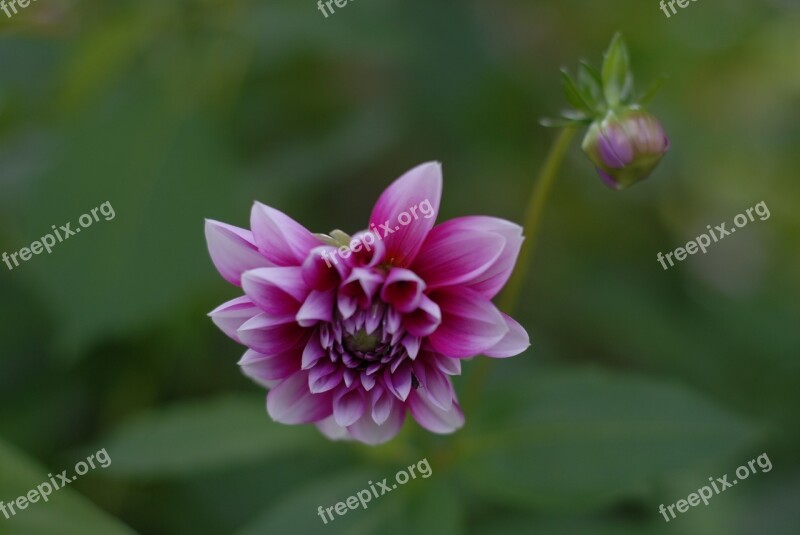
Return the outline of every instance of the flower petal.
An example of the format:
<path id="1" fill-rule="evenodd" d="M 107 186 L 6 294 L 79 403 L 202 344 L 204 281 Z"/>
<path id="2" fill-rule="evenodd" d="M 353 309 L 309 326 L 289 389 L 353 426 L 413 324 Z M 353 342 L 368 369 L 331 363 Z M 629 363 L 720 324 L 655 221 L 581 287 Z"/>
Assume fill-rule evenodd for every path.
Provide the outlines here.
<path id="1" fill-rule="evenodd" d="M 414 419 L 424 428 L 434 433 L 445 434 L 451 433 L 462 427 L 464 423 L 464 416 L 458 403 L 454 400 L 449 410 L 443 410 L 431 401 L 427 392 L 423 389 L 419 389 L 411 392 L 408 402 L 408 406 Z"/>
<path id="2" fill-rule="evenodd" d="M 246 294 L 265 312 L 277 318 L 288 319 L 293 319 L 309 292 L 302 275 L 302 268 L 294 266 L 290 267 L 271 267 L 252 270 L 245 273 L 242 277 L 242 286 Z"/>
<path id="3" fill-rule="evenodd" d="M 332 414 L 332 397 L 330 393 L 312 394 L 308 389 L 307 372 L 297 372 L 271 390 L 267 397 L 267 410 L 271 418 L 277 422 L 289 425 L 310 423 L 325 419 Z"/>
<path id="4" fill-rule="evenodd" d="M 395 437 L 402 427 L 405 417 L 405 407 L 400 403 L 394 403 L 391 408 L 390 414 L 382 424 L 376 424 L 372 416 L 368 411 L 356 422 L 347 428 L 353 438 L 369 445 L 376 445 L 384 443 Z"/>
<path id="5" fill-rule="evenodd" d="M 252 317 L 238 329 L 237 333 L 241 343 L 258 352 L 267 355 L 274 355 L 285 352 L 298 346 L 304 345 L 308 337 L 308 330 L 302 328 L 292 321 L 288 323 L 265 313 Z"/>
<path id="6" fill-rule="evenodd" d="M 509 329 L 502 315 L 490 301 L 476 292 L 465 288 L 443 288 L 431 294 L 431 298 L 438 303 L 442 311 L 442 323 L 428 339 L 432 348 L 447 357 L 466 358 L 482 353 L 499 342 Z"/>
<path id="7" fill-rule="evenodd" d="M 296 315 L 296 320 L 299 325 L 303 327 L 310 327 L 321 321 L 330 323 L 333 319 L 335 292 L 334 288 L 324 291 L 312 291 L 309 295 Z"/>
<path id="8" fill-rule="evenodd" d="M 347 265 L 343 263 L 339 263 L 335 255 L 336 249 L 331 246 L 321 246 L 313 248 L 303 263 L 302 268 L 303 277 L 307 286 L 313 289 L 322 291 L 336 287 L 349 273 L 349 269 Z"/>
<path id="9" fill-rule="evenodd" d="M 278 266 L 301 266 L 309 253 L 313 248 L 323 243 L 304 227 L 285 214 L 275 209 L 260 203 L 256 202 L 253 207 L 251 214 L 251 227 L 255 243 L 262 254 L 273 263 Z"/>
<path id="10" fill-rule="evenodd" d="M 208 249 L 213 263 L 223 278 L 234 285 L 241 286 L 240 280 L 243 272 L 253 269 L 272 265 L 258 250 L 251 232 L 237 227 L 216 221 L 207 219 L 205 225 L 205 233 Z"/>
<path id="11" fill-rule="evenodd" d="M 328 439 L 336 441 L 345 440 L 352 440 L 349 431 L 345 428 L 338 425 L 332 415 L 329 417 L 315 423 L 315 424 L 322 434 L 326 436 Z"/>
<path id="12" fill-rule="evenodd" d="M 420 361 L 416 361 L 413 366 L 414 372 L 420 383 L 420 387 L 426 391 L 429 401 L 444 411 L 448 411 L 451 407 L 455 396 L 453 388 L 449 378 L 445 375 L 436 367 Z"/>
<path id="13" fill-rule="evenodd" d="M 484 355 L 497 358 L 505 358 L 517 355 L 525 351 L 530 345 L 529 335 L 521 325 L 508 315 L 501 313 L 509 329 L 505 336 L 496 344 L 489 349 L 482 351 Z"/>
<path id="14" fill-rule="evenodd" d="M 366 413 L 366 402 L 364 394 L 361 389 L 357 387 L 349 390 L 342 388 L 334 394 L 333 401 L 333 412 L 336 423 L 341 426 L 346 427 L 354 423 Z"/>
<path id="15" fill-rule="evenodd" d="M 339 311 L 345 320 L 355 313 L 357 306 L 366 311 L 371 305 L 373 299 L 383 282 L 383 277 L 375 271 L 364 268 L 354 268 L 349 276 L 340 286 L 338 294 L 338 305 Z"/>
<path id="16" fill-rule="evenodd" d="M 386 248 L 386 258 L 393 266 L 404 267 L 410 265 L 425 240 L 428 233 L 433 226 L 439 209 L 442 189 L 442 174 L 441 165 L 437 162 L 430 162 L 419 166 L 409 171 L 394 182 L 383 192 L 375 206 L 370 218 L 370 227 L 383 241 Z M 409 221 L 406 225 L 399 219 L 404 212 L 408 217 Z M 412 221 L 409 212 L 418 208 L 422 214 L 414 213 L 415 217 Z"/>
<path id="17" fill-rule="evenodd" d="M 349 252 L 345 263 L 353 267 L 376 267 L 385 259 L 385 246 L 382 240 L 378 239 L 377 231 L 373 232 L 368 230 L 356 233 L 352 238 L 348 248 Z"/>
<path id="18" fill-rule="evenodd" d="M 407 269 L 399 268 L 392 268 L 387 276 L 380 293 L 381 300 L 392 305 L 398 311 L 404 313 L 410 313 L 419 307 L 426 285 L 425 281 L 412 271 Z"/>
<path id="19" fill-rule="evenodd" d="M 236 342 L 242 343 L 237 333 L 237 331 L 242 325 L 255 316 L 262 312 L 246 295 L 227 302 L 221 305 L 208 314 L 216 326 Z"/>
<path id="20" fill-rule="evenodd" d="M 285 353 L 270 356 L 261 354 L 249 349 L 238 363 L 241 366 L 243 374 L 263 386 L 269 388 L 273 380 L 282 380 L 287 378 L 300 370 L 298 359 L 298 351 L 292 350 Z"/>
<path id="21" fill-rule="evenodd" d="M 426 283 L 429 289 L 445 286 L 460 285 L 475 279 L 489 269 L 499 258 L 505 247 L 505 238 L 500 234 L 478 230 L 472 227 L 460 224 L 460 220 L 452 220 L 436 226 L 429 234 L 422 249 L 415 259 L 412 268 Z"/>
<path id="22" fill-rule="evenodd" d="M 390 369 L 385 371 L 384 376 L 384 385 L 386 389 L 396 397 L 399 401 L 406 401 L 412 388 L 412 370 L 410 361 L 405 360 L 393 371 Z"/>
<path id="23" fill-rule="evenodd" d="M 426 337 L 432 334 L 442 322 L 442 315 L 440 307 L 426 295 L 423 295 L 420 304 L 419 308 L 410 314 L 405 315 L 403 319 L 403 326 L 410 334 L 420 337 Z"/>
<path id="24" fill-rule="evenodd" d="M 489 232 L 501 235 L 505 240 L 505 245 L 500 255 L 490 267 L 474 279 L 467 282 L 466 285 L 491 299 L 497 295 L 509 279 L 517 260 L 523 242 L 522 229 L 519 225 L 502 219 L 486 216 L 470 216 L 451 220 L 446 223 L 456 222 L 463 227 L 472 226 L 485 232 Z"/>

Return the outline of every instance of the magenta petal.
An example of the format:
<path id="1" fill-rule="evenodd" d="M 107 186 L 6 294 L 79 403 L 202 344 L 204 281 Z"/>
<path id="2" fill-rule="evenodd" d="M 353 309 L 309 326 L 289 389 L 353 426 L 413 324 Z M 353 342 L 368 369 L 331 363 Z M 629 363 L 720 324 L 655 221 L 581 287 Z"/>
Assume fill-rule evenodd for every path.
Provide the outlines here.
<path id="1" fill-rule="evenodd" d="M 354 423 L 366 413 L 366 404 L 364 394 L 358 387 L 350 390 L 341 389 L 334 394 L 333 401 L 333 413 L 336 423 L 341 426 L 346 427 Z"/>
<path id="2" fill-rule="evenodd" d="M 301 362 L 301 366 L 303 370 L 307 370 L 311 368 L 323 357 L 327 355 L 326 351 L 322 347 L 319 340 L 319 337 L 315 331 L 311 336 L 303 351 Z"/>
<path id="3" fill-rule="evenodd" d="M 295 350 L 280 354 L 271 356 L 264 355 L 249 349 L 238 363 L 241 366 L 243 374 L 262 386 L 269 387 L 272 381 L 285 379 L 292 375 L 300 369 L 298 362 L 298 352 Z"/>
<path id="4" fill-rule="evenodd" d="M 262 312 L 246 295 L 227 302 L 221 305 L 208 314 L 216 326 L 228 336 L 238 343 L 242 343 L 237 333 L 237 331 L 242 325 L 255 316 Z"/>
<path id="5" fill-rule="evenodd" d="M 239 287 L 242 273 L 255 268 L 271 266 L 271 264 L 264 256 L 260 254 L 250 231 L 212 220 L 206 220 L 205 227 L 205 232 L 208 249 L 213 263 L 224 279 Z"/>
<path id="6" fill-rule="evenodd" d="M 451 433 L 463 426 L 465 420 L 460 407 L 454 400 L 449 410 L 444 410 L 439 407 L 430 400 L 427 393 L 423 389 L 419 389 L 412 392 L 409 397 L 408 406 L 414 419 L 424 428 L 434 433 L 445 434 Z"/>
<path id="7" fill-rule="evenodd" d="M 303 327 L 309 327 L 321 321 L 330 323 L 333 319 L 335 292 L 334 288 L 326 291 L 312 291 L 309 295 L 296 315 L 296 320 L 299 325 Z"/>
<path id="8" fill-rule="evenodd" d="M 294 322 L 286 323 L 267 314 L 262 313 L 245 322 L 237 331 L 241 343 L 258 352 L 267 355 L 274 355 L 285 352 L 305 343 L 305 339 L 308 335 L 308 331 L 300 327 Z"/>
<path id="9" fill-rule="evenodd" d="M 446 357 L 437 353 L 430 353 L 431 357 L 435 363 L 436 367 L 443 373 L 447 375 L 461 375 L 461 359 Z"/>
<path id="10" fill-rule="evenodd" d="M 353 440 L 347 428 L 342 427 L 337 424 L 332 416 L 329 417 L 314 423 L 316 426 L 324 436 L 331 440 L 337 441 L 342 440 Z"/>
<path id="11" fill-rule="evenodd" d="M 446 356 L 457 358 L 468 358 L 484 352 L 499 342 L 509 329 L 502 315 L 490 301 L 476 292 L 465 288 L 454 289 L 446 288 L 435 291 L 430 297 L 440 305 L 442 312 L 442 323 L 428 339 L 433 349 Z"/>
<path id="12" fill-rule="evenodd" d="M 242 277 L 242 286 L 246 294 L 265 312 L 275 317 L 284 319 L 293 318 L 300 308 L 300 304 L 304 301 L 309 292 L 302 275 L 302 269 L 298 267 L 269 267 L 248 271 Z"/>
<path id="13" fill-rule="evenodd" d="M 256 245 L 261 253 L 270 261 L 279 266 L 300 266 L 313 248 L 323 243 L 304 227 L 285 214 L 271 207 L 255 202 L 251 214 L 251 227 Z"/>
<path id="14" fill-rule="evenodd" d="M 500 235 L 505 239 L 505 245 L 500 255 L 490 267 L 472 280 L 466 282 L 467 286 L 477 291 L 486 297 L 491 298 L 496 296 L 509 279 L 517 260 L 524 238 L 522 234 L 522 228 L 518 225 L 502 219 L 486 216 L 469 216 L 451 220 L 445 223 L 459 226 L 463 228 L 471 228 Z"/>
<path id="15" fill-rule="evenodd" d="M 271 418 L 277 422 L 291 425 L 315 422 L 326 418 L 332 414 L 332 397 L 330 393 L 318 394 L 312 394 L 308 389 L 307 373 L 303 372 L 297 372 L 271 390 L 267 397 L 267 410 Z"/>
<path id="16" fill-rule="evenodd" d="M 415 259 L 412 268 L 426 282 L 429 289 L 445 286 L 454 286 L 470 282 L 484 273 L 497 261 L 505 247 L 505 238 L 500 234 L 481 231 L 471 227 L 465 227 L 459 224 L 459 220 L 453 220 L 434 227 L 426 239 L 424 246 Z"/>
<path id="17" fill-rule="evenodd" d="M 436 368 L 420 361 L 414 363 L 413 368 L 421 384 L 419 388 L 423 388 L 427 392 L 429 401 L 444 411 L 448 411 L 452 405 L 454 397 L 454 392 L 450 379 Z"/>
<path id="18" fill-rule="evenodd" d="M 501 358 L 511 357 L 524 352 L 530 345 L 529 335 L 521 325 L 508 315 L 501 313 L 509 329 L 509 330 L 500 341 L 489 349 L 483 351 L 483 354 L 490 357 Z"/>
<path id="19" fill-rule="evenodd" d="M 313 249 L 303 263 L 302 268 L 302 274 L 307 286 L 313 289 L 322 291 L 336 287 L 349 272 L 349 268 L 346 264 L 342 263 L 334 256 L 335 248 L 331 246 L 320 246 Z"/>
<path id="20" fill-rule="evenodd" d="M 345 319 L 349 318 L 355 311 L 357 306 L 364 310 L 368 309 L 372 305 L 372 300 L 383 282 L 383 277 L 378 273 L 369 269 L 361 268 L 354 268 L 349 276 L 340 286 L 338 296 L 338 307 L 341 314 Z"/>
<path id="21" fill-rule="evenodd" d="M 386 389 L 401 401 L 406 401 L 412 388 L 412 370 L 410 361 L 405 360 L 393 371 L 388 369 L 385 373 L 384 382 Z"/>
<path id="22" fill-rule="evenodd" d="M 379 386 L 371 391 L 370 402 L 372 406 L 372 410 L 371 414 L 374 422 L 378 425 L 383 424 L 389 417 L 396 404 L 400 403 L 394 396 Z"/>
<path id="23" fill-rule="evenodd" d="M 342 383 L 343 375 L 343 370 L 340 366 L 329 361 L 324 362 L 320 362 L 308 371 L 309 390 L 314 393 L 320 393 L 329 391 Z"/>
<path id="24" fill-rule="evenodd" d="M 409 313 L 419 307 L 426 285 L 425 281 L 412 271 L 407 269 L 399 268 L 392 268 L 386 278 L 380 294 L 381 300 L 392 305 L 398 311 L 404 313 Z"/>
<path id="25" fill-rule="evenodd" d="M 423 243 L 428 233 L 433 226 L 439 209 L 442 187 L 442 173 L 440 163 L 433 162 L 420 165 L 400 177 L 385 190 L 374 207 L 370 220 L 370 228 L 380 235 L 386 247 L 386 260 L 394 266 L 403 267 L 410 265 Z M 404 212 L 410 221 L 404 226 L 402 219 L 406 219 Z M 418 217 L 412 219 L 412 212 Z"/>
<path id="26" fill-rule="evenodd" d="M 426 337 L 432 334 L 442 322 L 442 316 L 440 307 L 426 295 L 423 295 L 418 309 L 403 318 L 403 326 L 410 334 L 420 337 Z"/>
<path id="27" fill-rule="evenodd" d="M 349 254 L 344 263 L 353 267 L 376 267 L 385 259 L 385 246 L 382 240 L 378 239 L 378 232 L 367 231 L 359 231 L 353 236 L 349 245 Z"/>
<path id="28" fill-rule="evenodd" d="M 347 428 L 352 437 L 359 441 L 369 445 L 376 445 L 384 443 L 395 437 L 402 427 L 405 417 L 405 409 L 402 403 L 394 403 L 386 420 L 381 424 L 376 424 L 372 416 L 368 411 L 355 423 Z"/>

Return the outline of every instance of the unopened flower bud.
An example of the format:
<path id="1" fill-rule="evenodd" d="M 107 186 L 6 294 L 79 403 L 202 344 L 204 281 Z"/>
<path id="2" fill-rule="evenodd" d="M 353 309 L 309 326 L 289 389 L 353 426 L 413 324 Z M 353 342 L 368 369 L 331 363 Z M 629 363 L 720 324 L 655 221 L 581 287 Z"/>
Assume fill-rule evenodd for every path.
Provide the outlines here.
<path id="1" fill-rule="evenodd" d="M 595 165 L 602 180 L 613 189 L 623 189 L 649 176 L 669 149 L 670 142 L 658 120 L 652 115 L 642 110 L 635 109 L 618 113 L 610 112 L 603 119 L 593 122 L 584 139 L 582 146 L 584 151 Z"/>

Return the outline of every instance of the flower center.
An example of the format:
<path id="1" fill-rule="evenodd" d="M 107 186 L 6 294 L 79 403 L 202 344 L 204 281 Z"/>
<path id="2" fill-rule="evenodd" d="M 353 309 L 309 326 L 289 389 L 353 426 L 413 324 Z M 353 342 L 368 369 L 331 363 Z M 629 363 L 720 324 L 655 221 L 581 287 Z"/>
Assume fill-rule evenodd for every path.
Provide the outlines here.
<path id="1" fill-rule="evenodd" d="M 370 334 L 367 333 L 365 328 L 363 327 L 353 334 L 348 334 L 344 336 L 344 347 L 353 352 L 367 353 L 375 351 L 380 341 L 377 330 Z"/>

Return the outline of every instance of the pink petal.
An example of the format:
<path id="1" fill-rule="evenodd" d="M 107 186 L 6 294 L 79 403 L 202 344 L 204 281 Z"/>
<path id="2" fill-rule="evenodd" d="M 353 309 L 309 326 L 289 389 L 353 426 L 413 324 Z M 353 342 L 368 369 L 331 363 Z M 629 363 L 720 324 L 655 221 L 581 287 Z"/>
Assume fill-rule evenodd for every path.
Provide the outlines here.
<path id="1" fill-rule="evenodd" d="M 333 412 L 336 423 L 341 426 L 346 427 L 354 423 L 366 413 L 366 404 L 364 394 L 358 387 L 350 390 L 341 389 L 334 394 L 333 401 Z"/>
<path id="2" fill-rule="evenodd" d="M 300 370 L 298 352 L 295 350 L 285 353 L 271 356 L 264 355 L 249 349 L 238 363 L 241 366 L 243 374 L 262 386 L 269 387 L 272 381 L 285 379 Z"/>
<path id="3" fill-rule="evenodd" d="M 275 355 L 305 344 L 308 337 L 308 331 L 300 327 L 293 322 L 286 323 L 267 314 L 262 313 L 245 322 L 237 331 L 241 343 L 258 352 L 267 355 Z"/>
<path id="4" fill-rule="evenodd" d="M 250 231 L 212 220 L 206 220 L 205 227 L 205 232 L 208 249 L 213 263 L 223 278 L 235 285 L 239 286 L 242 273 L 255 268 L 271 266 L 271 264 L 264 256 L 260 254 Z"/>
<path id="5" fill-rule="evenodd" d="M 509 329 L 502 315 L 490 301 L 476 292 L 465 288 L 443 288 L 431 294 L 431 298 L 438 303 L 442 311 L 442 323 L 428 339 L 433 349 L 446 356 L 457 358 L 468 358 L 484 352 L 499 342 Z"/>
<path id="6" fill-rule="evenodd" d="M 353 235 L 348 248 L 349 252 L 348 257 L 344 262 L 353 267 L 376 267 L 385 259 L 385 246 L 383 241 L 379 239 L 377 232 L 365 231 L 361 231 Z"/>
<path id="7" fill-rule="evenodd" d="M 423 295 L 418 309 L 403 318 L 403 326 L 410 334 L 420 337 L 426 337 L 432 334 L 442 322 L 442 315 L 440 307 L 426 295 Z"/>
<path id="8" fill-rule="evenodd" d="M 445 434 L 451 433 L 463 426 L 465 420 L 460 407 L 454 400 L 449 410 L 443 410 L 432 402 L 424 389 L 419 389 L 412 392 L 409 397 L 408 406 L 414 419 L 424 428 L 434 433 Z"/>
<path id="9" fill-rule="evenodd" d="M 386 389 L 401 401 L 406 401 L 412 388 L 412 368 L 409 360 L 405 360 L 398 366 L 396 370 L 387 370 L 384 375 L 384 385 Z"/>
<path id="10" fill-rule="evenodd" d="M 443 373 L 447 375 L 461 375 L 461 360 L 444 356 L 437 353 L 430 353 L 432 359 L 438 369 Z"/>
<path id="11" fill-rule="evenodd" d="M 285 214 L 271 207 L 255 202 L 251 214 L 251 226 L 255 243 L 262 254 L 275 265 L 282 266 L 300 266 L 313 248 L 323 243 L 304 227 Z"/>
<path id="12" fill-rule="evenodd" d="M 280 423 L 293 425 L 315 422 L 326 418 L 332 414 L 332 397 L 330 393 L 318 394 L 309 393 L 307 376 L 306 372 L 297 372 L 271 390 L 267 397 L 267 410 L 272 419 Z"/>
<path id="13" fill-rule="evenodd" d="M 327 361 L 322 361 L 308 371 L 309 390 L 314 393 L 320 393 L 329 391 L 342 383 L 344 373 L 340 365 Z"/>
<path id="14" fill-rule="evenodd" d="M 352 437 L 361 442 L 371 445 L 376 445 L 384 443 L 395 437 L 402 427 L 405 417 L 405 407 L 400 403 L 395 403 L 392 407 L 389 415 L 385 421 L 380 425 L 376 424 L 371 414 L 367 412 L 356 422 L 347 428 Z"/>
<path id="15" fill-rule="evenodd" d="M 328 439 L 336 441 L 343 440 L 352 440 L 349 431 L 345 428 L 340 426 L 336 423 L 334 418 L 331 416 L 329 417 L 315 423 L 315 424 L 322 434 L 326 436 Z"/>
<path id="16" fill-rule="evenodd" d="M 331 246 L 320 246 L 313 248 L 303 263 L 302 268 L 303 277 L 308 287 L 317 290 L 322 291 L 336 287 L 349 272 L 349 267 L 345 264 L 339 262 L 334 253 L 337 250 Z"/>
<path id="17" fill-rule="evenodd" d="M 296 320 L 299 325 L 303 327 L 309 327 L 321 321 L 326 322 L 332 322 L 334 309 L 335 291 L 333 288 L 325 291 L 312 291 L 309 295 L 296 315 Z"/>
<path id="18" fill-rule="evenodd" d="M 490 357 L 501 358 L 511 357 L 519 354 L 525 351 L 530 345 L 529 335 L 521 325 L 508 315 L 501 313 L 509 329 L 505 336 L 496 344 L 489 349 L 483 351 L 483 354 Z"/>
<path id="19" fill-rule="evenodd" d="M 277 318 L 288 319 L 293 319 L 309 292 L 302 275 L 302 269 L 298 267 L 269 267 L 248 271 L 242 277 L 242 286 L 246 294 L 265 312 Z"/>
<path id="20" fill-rule="evenodd" d="M 311 368 L 323 357 L 327 355 L 326 351 L 322 347 L 319 340 L 319 337 L 315 331 L 311 336 L 303 352 L 301 362 L 301 366 L 303 370 L 307 370 Z"/>
<path id="21" fill-rule="evenodd" d="M 518 225 L 502 219 L 485 216 L 469 216 L 451 221 L 462 221 L 461 225 L 474 227 L 486 232 L 491 232 L 501 235 L 505 238 L 505 246 L 502 252 L 495 262 L 484 272 L 468 283 L 469 287 L 477 291 L 486 297 L 491 298 L 495 297 L 507 282 L 515 266 L 524 238 L 522 234 L 522 228 Z"/>
<path id="22" fill-rule="evenodd" d="M 371 414 L 374 422 L 378 425 L 383 424 L 389 417 L 395 405 L 400 403 L 394 396 L 379 386 L 371 391 L 370 401 L 372 408 Z"/>
<path id="23" fill-rule="evenodd" d="M 429 401 L 441 409 L 447 411 L 451 408 L 455 394 L 450 379 L 438 370 L 438 368 L 431 366 L 424 362 L 416 361 L 413 366 L 414 371 L 420 383 L 420 387 L 426 391 Z"/>
<path id="24" fill-rule="evenodd" d="M 424 280 L 411 270 L 400 268 L 392 268 L 386 278 L 380 294 L 381 300 L 392 305 L 398 311 L 404 313 L 408 313 L 413 311 L 419 307 L 426 285 Z"/>
<path id="25" fill-rule="evenodd" d="M 355 311 L 357 306 L 366 311 L 371 305 L 373 298 L 383 282 L 383 277 L 378 273 L 372 270 L 364 268 L 354 268 L 348 278 L 341 284 L 338 294 L 338 307 L 340 312 L 344 319 L 349 318 Z"/>
<path id="26" fill-rule="evenodd" d="M 440 163 L 430 162 L 419 166 L 409 171 L 394 182 L 383 192 L 373 210 L 370 220 L 370 230 L 374 231 L 383 241 L 386 247 L 386 260 L 394 266 L 405 267 L 411 264 L 433 225 L 439 209 L 442 187 L 442 172 Z M 409 215 L 410 221 L 405 226 L 400 218 L 406 219 L 403 213 Z M 417 217 L 411 219 L 413 209 Z"/>
<path id="27" fill-rule="evenodd" d="M 208 314 L 211 318 L 215 325 L 227 335 L 238 343 L 242 343 L 236 331 L 246 322 L 262 312 L 246 295 L 227 302 L 221 305 Z"/>
<path id="28" fill-rule="evenodd" d="M 500 234 L 485 232 L 458 224 L 460 220 L 452 220 L 436 226 L 429 234 L 422 249 L 415 259 L 412 268 L 427 283 L 429 290 L 437 287 L 459 285 L 474 280 L 485 272 L 497 261 L 505 247 L 505 238 Z"/>

